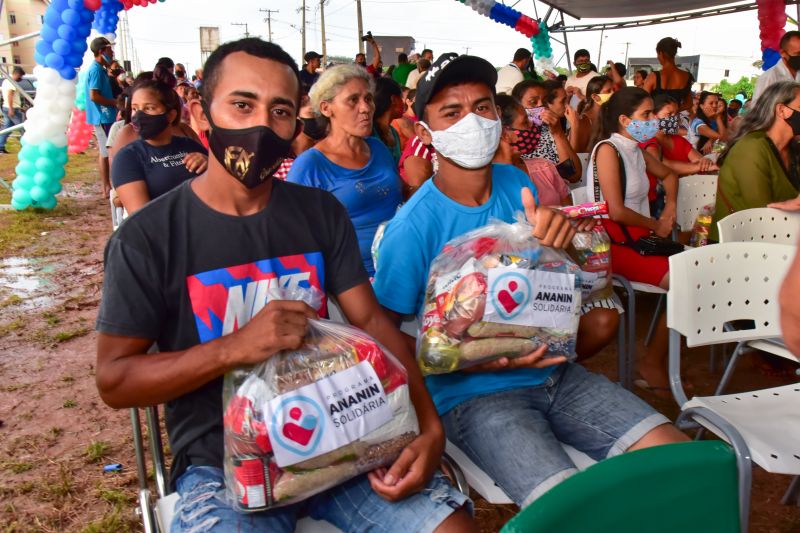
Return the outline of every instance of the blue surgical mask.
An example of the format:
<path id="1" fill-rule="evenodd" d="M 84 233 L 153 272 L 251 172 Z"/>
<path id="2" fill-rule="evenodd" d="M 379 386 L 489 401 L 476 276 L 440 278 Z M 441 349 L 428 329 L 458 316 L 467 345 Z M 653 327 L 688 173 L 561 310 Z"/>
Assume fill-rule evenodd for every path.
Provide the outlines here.
<path id="1" fill-rule="evenodd" d="M 110 64 L 111 64 L 113 60 L 112 57 L 107 54 L 102 54 L 102 56 L 107 63 Z"/>
<path id="2" fill-rule="evenodd" d="M 649 120 L 631 120 L 626 129 L 633 139 L 641 143 L 646 142 L 655 137 L 659 130 L 659 123 L 658 119 L 653 119 Z"/>

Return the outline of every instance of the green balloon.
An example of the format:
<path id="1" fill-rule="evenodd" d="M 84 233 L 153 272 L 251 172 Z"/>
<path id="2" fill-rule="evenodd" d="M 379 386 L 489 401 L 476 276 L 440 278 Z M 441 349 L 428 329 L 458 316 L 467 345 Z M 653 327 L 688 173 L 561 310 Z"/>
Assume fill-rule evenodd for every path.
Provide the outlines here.
<path id="1" fill-rule="evenodd" d="M 48 188 L 49 192 L 53 195 L 55 195 L 61 192 L 63 188 L 61 183 L 58 181 L 52 181 L 48 186 Z"/>
<path id="2" fill-rule="evenodd" d="M 39 207 L 47 210 L 51 210 L 56 207 L 57 203 L 56 199 L 53 195 L 49 195 L 46 199 L 40 202 L 37 202 L 37 207 Z"/>
<path id="3" fill-rule="evenodd" d="M 15 189 L 12 195 L 12 201 L 24 206 L 21 208 L 23 209 L 30 205 L 32 201 L 30 194 L 27 190 L 23 189 Z"/>
<path id="4" fill-rule="evenodd" d="M 24 175 L 18 175 L 16 179 L 14 180 L 13 185 L 13 190 L 23 189 L 27 191 L 36 185 L 33 179 L 33 175 L 26 174 Z"/>
<path id="5" fill-rule="evenodd" d="M 36 168 L 40 171 L 45 172 L 49 174 L 58 166 L 52 159 L 42 156 L 37 159 L 35 163 Z"/>
<path id="6" fill-rule="evenodd" d="M 38 204 L 44 202 L 47 198 L 52 196 L 49 191 L 49 190 L 41 186 L 36 185 L 29 190 L 29 193 L 32 200 Z"/>
<path id="7" fill-rule="evenodd" d="M 51 178 L 49 174 L 41 171 L 35 173 L 33 177 L 33 182 L 37 185 L 45 187 L 51 182 Z"/>
<path id="8" fill-rule="evenodd" d="M 26 160 L 21 160 L 15 168 L 16 175 L 33 175 L 36 171 L 35 164 L 30 161 Z"/>

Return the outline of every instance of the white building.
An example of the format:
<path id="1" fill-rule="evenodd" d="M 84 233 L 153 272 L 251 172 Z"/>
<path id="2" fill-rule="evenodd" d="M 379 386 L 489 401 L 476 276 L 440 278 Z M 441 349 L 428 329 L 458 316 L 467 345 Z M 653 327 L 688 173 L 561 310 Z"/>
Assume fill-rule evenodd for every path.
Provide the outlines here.
<path id="1" fill-rule="evenodd" d="M 700 54 L 689 56 L 677 56 L 675 60 L 678 67 L 690 72 L 696 81 L 693 90 L 698 91 L 706 90 L 718 84 L 722 79 L 726 79 L 731 83 L 737 82 L 742 76 L 751 77 L 759 75 L 762 71 L 753 65 L 758 59 L 750 57 L 732 56 L 709 54 Z M 627 77 L 631 80 L 636 70 L 645 69 L 649 71 L 660 70 L 660 65 L 654 56 L 653 58 L 629 58 Z"/>

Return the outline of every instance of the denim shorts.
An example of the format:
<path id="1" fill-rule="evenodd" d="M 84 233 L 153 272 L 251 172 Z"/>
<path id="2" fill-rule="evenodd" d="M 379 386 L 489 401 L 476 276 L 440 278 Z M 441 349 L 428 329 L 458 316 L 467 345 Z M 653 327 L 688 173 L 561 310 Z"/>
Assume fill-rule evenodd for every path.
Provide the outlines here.
<path id="1" fill-rule="evenodd" d="M 442 418 L 448 440 L 457 446 L 478 466 L 485 471 L 516 505 L 523 507 L 578 470 L 560 444 L 568 444 L 597 461 L 622 453 L 656 427 L 670 421 L 635 395 L 600 375 L 589 372 L 576 363 L 561 364 L 541 385 L 499 392 L 473 398 L 448 411 Z"/>
<path id="2" fill-rule="evenodd" d="M 256 513 L 242 513 L 233 508 L 225 499 L 224 475 L 221 469 L 208 466 L 192 466 L 177 479 L 177 487 L 180 498 L 177 502 L 170 531 L 184 533 L 217 532 L 221 533 L 259 531 L 293 533 L 297 520 L 305 516 L 328 522 L 345 532 L 431 532 L 454 511 L 463 507 L 471 512 L 471 501 L 453 487 L 439 471 L 422 491 L 396 503 L 388 502 L 372 490 L 365 474 L 297 504 Z"/>

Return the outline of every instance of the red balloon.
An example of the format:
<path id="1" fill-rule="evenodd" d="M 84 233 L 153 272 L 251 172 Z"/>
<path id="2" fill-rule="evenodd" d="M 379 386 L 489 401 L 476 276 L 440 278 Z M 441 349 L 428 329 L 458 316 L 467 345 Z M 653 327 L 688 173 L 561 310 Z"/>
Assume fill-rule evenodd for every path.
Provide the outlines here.
<path id="1" fill-rule="evenodd" d="M 102 2 L 102 0 L 84 0 L 84 4 L 85 8 L 93 11 L 97 11 L 101 6 Z"/>

